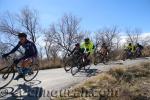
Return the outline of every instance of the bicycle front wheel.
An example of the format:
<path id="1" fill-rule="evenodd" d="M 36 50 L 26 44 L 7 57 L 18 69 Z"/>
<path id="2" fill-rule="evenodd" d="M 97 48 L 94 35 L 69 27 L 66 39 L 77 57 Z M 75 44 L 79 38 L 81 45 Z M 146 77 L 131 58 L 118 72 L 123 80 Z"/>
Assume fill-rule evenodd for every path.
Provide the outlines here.
<path id="1" fill-rule="evenodd" d="M 1 68 L 0 71 L 0 89 L 1 89 L 7 86 L 7 84 L 8 86 L 10 82 L 14 79 L 15 73 L 13 69 L 14 68 L 8 67 L 3 67 L 5 68 Z"/>
<path id="2" fill-rule="evenodd" d="M 81 58 L 77 58 L 79 59 L 73 59 L 73 64 L 71 69 L 71 73 L 73 76 L 81 70 L 82 66 L 81 62 L 82 64 L 81 60 L 82 62 Z"/>
<path id="3" fill-rule="evenodd" d="M 72 62 L 71 58 L 68 57 L 68 58 L 64 60 L 64 69 L 67 73 L 72 67 L 70 66 L 72 66 Z"/>
<path id="4" fill-rule="evenodd" d="M 37 64 L 32 64 L 29 68 L 29 72 L 24 76 L 24 80 L 28 82 L 33 80 L 37 75 L 39 71 L 39 65 Z"/>
<path id="5" fill-rule="evenodd" d="M 71 68 L 71 73 L 73 76 L 79 72 L 80 70 L 80 66 L 76 66 Z"/>

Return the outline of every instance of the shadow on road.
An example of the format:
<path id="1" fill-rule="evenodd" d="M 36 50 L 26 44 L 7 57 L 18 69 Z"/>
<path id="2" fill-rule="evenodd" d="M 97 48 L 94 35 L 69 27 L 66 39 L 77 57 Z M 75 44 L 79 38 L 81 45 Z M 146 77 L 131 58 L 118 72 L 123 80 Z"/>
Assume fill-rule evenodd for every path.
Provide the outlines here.
<path id="1" fill-rule="evenodd" d="M 97 74 L 101 72 L 97 69 L 88 69 L 90 70 L 85 70 L 86 73 L 87 71 L 87 77 L 95 76 Z"/>
<path id="2" fill-rule="evenodd" d="M 81 71 L 77 73 L 74 77 L 89 77 L 94 76 L 102 71 L 98 70 L 99 69 L 86 69 L 84 70 L 79 70 Z"/>
<path id="3" fill-rule="evenodd" d="M 2 93 L 4 90 L 7 94 L 4 95 L 2 99 L 1 97 L 0 99 L 11 100 L 39 100 L 40 96 L 41 98 L 43 94 L 43 88 L 36 86 L 37 85 L 41 83 L 41 81 L 37 80 L 35 80 L 30 82 L 26 82 L 23 84 L 19 84 L 18 83 L 17 88 L 14 89 L 13 87 L 7 87 L 4 89 L 3 89 Z"/>

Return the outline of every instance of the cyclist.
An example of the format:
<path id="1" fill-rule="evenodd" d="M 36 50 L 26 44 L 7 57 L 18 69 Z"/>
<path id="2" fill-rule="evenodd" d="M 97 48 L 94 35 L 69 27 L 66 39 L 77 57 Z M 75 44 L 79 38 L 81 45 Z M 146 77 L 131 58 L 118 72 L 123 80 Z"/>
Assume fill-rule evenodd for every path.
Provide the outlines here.
<path id="1" fill-rule="evenodd" d="M 79 43 L 75 44 L 75 47 L 74 48 L 69 55 L 69 56 L 73 54 L 78 55 L 78 56 L 83 55 L 83 49 L 80 48 L 80 44 Z"/>
<path id="2" fill-rule="evenodd" d="M 132 43 L 129 43 L 127 47 L 124 49 L 127 50 L 128 56 L 131 56 L 134 50 Z"/>
<path id="3" fill-rule="evenodd" d="M 144 47 L 138 43 L 136 45 L 136 52 L 137 56 L 140 56 L 142 53 L 142 49 L 143 51 Z"/>
<path id="4" fill-rule="evenodd" d="M 108 47 L 105 42 L 104 42 L 101 47 L 100 52 L 103 56 L 107 56 L 109 52 Z"/>
<path id="5" fill-rule="evenodd" d="M 85 38 L 84 42 L 81 44 L 81 49 L 87 53 L 85 58 L 88 60 L 92 59 L 90 60 L 92 60 L 92 63 L 94 63 L 94 59 L 93 54 L 95 48 L 94 44 L 89 38 Z"/>
<path id="6" fill-rule="evenodd" d="M 35 45 L 35 44 L 27 39 L 27 35 L 24 33 L 20 33 L 22 32 L 18 33 L 19 42 L 18 43 L 10 52 L 3 55 L 2 57 L 4 57 L 4 58 L 8 56 L 8 55 L 13 53 L 18 50 L 18 49 L 21 45 L 25 50 L 24 56 L 20 58 L 15 60 L 14 63 L 15 64 L 17 65 L 20 61 L 21 64 L 21 70 L 18 75 L 15 79 L 15 80 L 19 80 L 18 79 L 23 77 L 23 76 L 29 72 L 29 67 L 33 61 L 34 62 L 36 60 L 38 52 L 37 53 L 37 49 Z"/>

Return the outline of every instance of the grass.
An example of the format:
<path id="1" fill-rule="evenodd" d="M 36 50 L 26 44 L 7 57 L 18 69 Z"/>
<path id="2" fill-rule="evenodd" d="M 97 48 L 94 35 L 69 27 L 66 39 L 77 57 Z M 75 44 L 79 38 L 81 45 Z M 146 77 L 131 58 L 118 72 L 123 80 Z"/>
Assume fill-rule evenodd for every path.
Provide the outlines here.
<path id="1" fill-rule="evenodd" d="M 40 70 L 53 69 L 58 68 L 62 68 L 63 66 L 62 62 L 60 60 L 56 60 L 55 64 L 53 61 L 46 60 L 42 60 L 40 61 L 39 62 Z M 0 69 L 6 67 L 7 65 L 7 64 L 1 61 L 0 62 Z"/>
<path id="2" fill-rule="evenodd" d="M 55 63 L 52 61 L 47 60 L 44 60 L 40 61 L 40 68 L 41 70 L 52 69 L 59 68 L 63 67 L 63 65 L 61 61 L 59 60 L 58 59 Z"/>
<path id="3" fill-rule="evenodd" d="M 146 57 L 149 57 L 150 55 L 150 46 L 148 46 L 144 48 L 142 55 Z"/>
<path id="4" fill-rule="evenodd" d="M 134 65 L 130 67 L 126 67 L 119 66 L 111 69 L 107 72 L 102 73 L 92 77 L 78 85 L 71 88 L 69 90 L 73 92 L 69 93 L 73 95 L 72 96 L 58 97 L 54 99 L 59 100 L 150 100 L 150 62 L 145 62 L 138 65 Z M 89 91 L 87 92 L 92 94 L 90 96 L 80 95 L 84 92 L 82 91 Z M 92 96 L 93 91 L 96 91 L 94 90 L 98 91 L 99 94 L 94 97 L 94 93 Z M 100 93 L 98 90 L 102 91 Z M 93 92 L 96 94 L 97 94 L 97 92 Z M 74 94 L 79 94 L 75 96 Z"/>

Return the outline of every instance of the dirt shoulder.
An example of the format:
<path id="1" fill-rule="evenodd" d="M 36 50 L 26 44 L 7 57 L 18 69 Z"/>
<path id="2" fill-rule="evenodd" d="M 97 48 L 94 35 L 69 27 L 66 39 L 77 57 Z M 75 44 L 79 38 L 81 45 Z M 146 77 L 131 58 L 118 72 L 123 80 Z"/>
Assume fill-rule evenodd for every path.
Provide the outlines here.
<path id="1" fill-rule="evenodd" d="M 92 77 L 85 81 L 69 89 L 63 91 L 60 97 L 54 98 L 57 100 L 88 100 L 86 99 L 91 100 L 149 100 L 150 98 L 150 62 L 144 62 L 139 64 L 138 64 L 130 66 L 130 67 L 117 66 L 113 68 L 112 68 L 108 71 L 104 72 Z"/>

